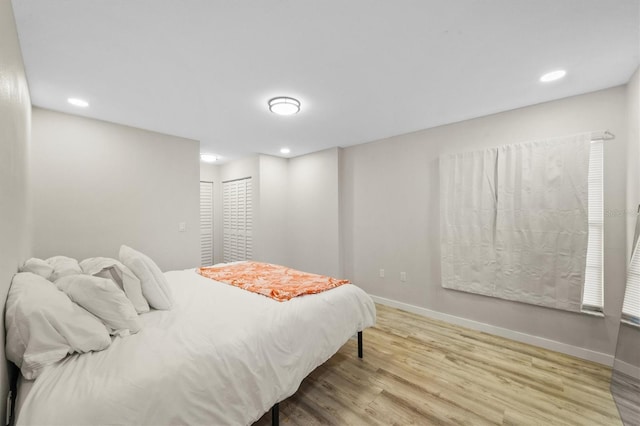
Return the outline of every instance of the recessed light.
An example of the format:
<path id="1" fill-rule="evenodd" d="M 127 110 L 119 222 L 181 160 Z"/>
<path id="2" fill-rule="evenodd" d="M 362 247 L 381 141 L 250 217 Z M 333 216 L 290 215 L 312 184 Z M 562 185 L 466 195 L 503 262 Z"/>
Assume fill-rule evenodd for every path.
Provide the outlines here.
<path id="1" fill-rule="evenodd" d="M 549 82 L 557 80 L 562 78 L 566 75 L 566 71 L 564 70 L 556 70 L 551 72 L 550 72 L 543 75 L 540 79 L 541 82 Z"/>
<path id="2" fill-rule="evenodd" d="M 290 149 L 285 147 L 280 149 L 280 153 L 285 154 L 289 154 L 291 152 Z"/>
<path id="3" fill-rule="evenodd" d="M 201 161 L 209 163 L 212 163 L 217 161 L 217 156 L 212 154 L 201 154 L 200 157 Z"/>
<path id="4" fill-rule="evenodd" d="M 85 100 L 77 98 L 68 98 L 67 101 L 71 104 L 78 107 L 88 107 L 89 105 L 89 103 Z"/>
<path id="5" fill-rule="evenodd" d="M 279 115 L 292 115 L 298 113 L 300 110 L 300 102 L 294 98 L 286 97 L 277 97 L 271 99 L 268 101 L 269 109 L 272 112 Z"/>

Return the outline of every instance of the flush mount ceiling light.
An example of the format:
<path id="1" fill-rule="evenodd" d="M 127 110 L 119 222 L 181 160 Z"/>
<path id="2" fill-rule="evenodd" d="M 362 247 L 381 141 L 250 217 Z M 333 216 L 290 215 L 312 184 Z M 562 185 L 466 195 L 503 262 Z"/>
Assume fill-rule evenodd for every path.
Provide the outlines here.
<path id="1" fill-rule="evenodd" d="M 550 72 L 543 75 L 540 79 L 541 82 L 549 82 L 557 80 L 562 78 L 566 75 L 566 71 L 564 70 L 556 70 L 551 72 Z"/>
<path id="2" fill-rule="evenodd" d="M 76 98 L 68 98 L 67 101 L 69 103 L 72 105 L 79 107 L 88 107 L 89 105 L 90 104 L 86 101 L 82 99 Z"/>
<path id="3" fill-rule="evenodd" d="M 200 157 L 201 161 L 209 163 L 212 163 L 217 161 L 217 156 L 212 154 L 201 154 Z"/>
<path id="4" fill-rule="evenodd" d="M 292 115 L 298 113 L 300 110 L 300 102 L 294 98 L 286 97 L 277 97 L 271 99 L 268 101 L 269 109 L 272 112 L 279 115 Z"/>
<path id="5" fill-rule="evenodd" d="M 280 149 L 280 153 L 285 154 L 289 154 L 291 152 L 289 148 L 288 148 L 285 147 Z"/>

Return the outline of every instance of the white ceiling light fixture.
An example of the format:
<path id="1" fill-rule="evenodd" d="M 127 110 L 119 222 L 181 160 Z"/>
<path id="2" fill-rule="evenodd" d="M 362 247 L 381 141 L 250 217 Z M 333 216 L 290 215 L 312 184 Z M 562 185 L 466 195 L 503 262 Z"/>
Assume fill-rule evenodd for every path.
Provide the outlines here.
<path id="1" fill-rule="evenodd" d="M 300 102 L 296 99 L 289 97 L 276 97 L 268 100 L 269 110 L 272 112 L 279 115 L 292 115 L 298 113 L 300 110 Z"/>
<path id="2" fill-rule="evenodd" d="M 89 106 L 89 105 L 88 101 L 82 99 L 76 98 L 68 98 L 67 101 L 70 104 L 75 106 L 84 108 Z"/>
<path id="3" fill-rule="evenodd" d="M 540 81 L 543 82 L 549 82 L 557 80 L 562 78 L 566 75 L 566 71 L 564 70 L 556 70 L 551 72 L 547 73 L 540 77 Z"/>
<path id="4" fill-rule="evenodd" d="M 218 158 L 216 155 L 210 154 L 200 154 L 200 157 L 201 161 L 209 163 L 217 162 Z"/>
<path id="5" fill-rule="evenodd" d="M 292 151 L 288 148 L 284 147 L 280 149 L 280 153 L 284 154 L 288 154 Z"/>

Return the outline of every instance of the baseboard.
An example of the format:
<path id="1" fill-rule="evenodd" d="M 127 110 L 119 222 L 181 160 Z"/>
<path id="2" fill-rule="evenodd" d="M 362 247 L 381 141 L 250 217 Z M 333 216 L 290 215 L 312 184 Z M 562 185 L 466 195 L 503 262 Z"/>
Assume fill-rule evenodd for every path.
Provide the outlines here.
<path id="1" fill-rule="evenodd" d="M 613 366 L 614 357 L 610 355 L 536 336 L 459 317 L 408 304 L 377 296 L 370 295 L 373 300 L 377 303 L 403 310 L 423 316 L 495 335 L 544 348 L 608 366 Z"/>
<path id="2" fill-rule="evenodd" d="M 620 372 L 637 380 L 640 380 L 640 367 L 631 364 L 617 359 L 619 360 L 615 360 L 614 369 Z"/>

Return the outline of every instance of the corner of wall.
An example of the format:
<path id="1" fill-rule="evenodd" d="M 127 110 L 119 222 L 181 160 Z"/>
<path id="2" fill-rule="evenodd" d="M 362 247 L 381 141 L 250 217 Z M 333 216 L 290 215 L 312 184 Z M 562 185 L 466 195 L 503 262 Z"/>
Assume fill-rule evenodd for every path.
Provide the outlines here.
<path id="1" fill-rule="evenodd" d="M 627 143 L 627 201 L 627 259 L 630 259 L 631 254 L 637 210 L 640 204 L 640 67 L 638 67 L 630 79 L 627 85 L 627 109 L 628 113 L 627 118 L 628 122 Z"/>
<path id="2" fill-rule="evenodd" d="M 344 236 L 344 232 L 346 228 L 345 223 L 345 219 L 343 214 L 344 206 L 344 168 L 344 150 L 341 146 L 336 148 L 337 156 L 337 211 L 338 215 L 337 219 L 338 247 L 338 277 L 346 277 L 345 247 L 346 243 L 346 239 Z"/>
<path id="3" fill-rule="evenodd" d="M 0 126 L 0 201 L 0 254 L 0 299 L 5 303 L 13 275 L 17 272 L 20 263 L 30 255 L 31 249 L 30 233 L 29 229 L 31 221 L 30 215 L 28 165 L 31 134 L 31 102 L 11 1 L 1 1 L 0 6 L 0 88 Z M 0 356 L 0 417 L 5 418 L 7 407 L 5 402 L 9 387 L 9 379 L 8 364 L 3 350 Z M 4 342 L 5 337 L 4 314 L 0 319 L 0 339 Z"/>
<path id="4" fill-rule="evenodd" d="M 341 275 L 341 238 L 339 234 L 339 158 L 340 148 L 336 147 L 292 158 L 289 162 L 288 193 L 289 213 L 287 221 L 288 243 L 291 249 L 290 264 L 294 268 L 332 276 Z"/>
<path id="5" fill-rule="evenodd" d="M 200 162 L 200 181 L 216 182 L 219 181 L 220 170 L 220 166 L 215 164 L 211 164 L 203 162 Z"/>

